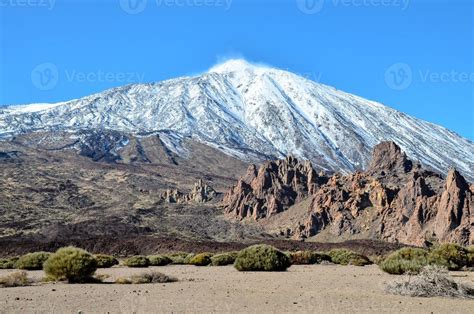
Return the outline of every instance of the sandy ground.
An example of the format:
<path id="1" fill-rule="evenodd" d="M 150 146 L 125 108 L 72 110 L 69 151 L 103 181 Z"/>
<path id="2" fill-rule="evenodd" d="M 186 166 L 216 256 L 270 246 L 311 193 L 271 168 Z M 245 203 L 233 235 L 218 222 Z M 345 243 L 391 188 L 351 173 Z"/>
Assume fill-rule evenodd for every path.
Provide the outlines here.
<path id="1" fill-rule="evenodd" d="M 307 266 L 293 266 L 285 273 L 272 273 L 238 272 L 232 266 L 224 267 L 170 266 L 149 268 L 177 277 L 180 282 L 161 284 L 135 285 L 99 284 L 40 284 L 35 286 L 0 289 L 0 313 L 180 313 L 207 313 L 211 312 L 226 313 L 238 312 L 253 313 L 281 313 L 294 312 L 317 313 L 379 313 L 383 312 L 424 313 L 473 313 L 474 301 L 444 298 L 419 298 L 403 297 L 386 294 L 383 289 L 384 283 L 400 278 L 382 273 L 376 265 L 363 267 L 328 265 L 311 265 Z M 99 270 L 98 274 L 109 274 L 108 282 L 117 277 L 142 272 L 143 269 L 114 268 Z M 460 272 L 454 274 L 457 280 L 474 283 L 474 273 Z M 28 272 L 32 278 L 42 278 L 42 271 Z M 8 270 L 0 270 L 0 275 L 7 274 Z"/>

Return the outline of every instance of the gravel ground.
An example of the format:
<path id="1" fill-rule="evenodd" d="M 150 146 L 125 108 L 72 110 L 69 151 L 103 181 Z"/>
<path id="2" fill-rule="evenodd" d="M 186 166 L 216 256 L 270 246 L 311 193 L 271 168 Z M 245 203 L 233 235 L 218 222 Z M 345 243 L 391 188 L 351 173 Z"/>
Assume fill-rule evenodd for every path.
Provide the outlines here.
<path id="1" fill-rule="evenodd" d="M 273 273 L 238 272 L 232 266 L 224 267 L 170 266 L 148 268 L 179 278 L 178 282 L 162 284 L 120 285 L 111 283 L 115 278 L 145 271 L 145 269 L 115 268 L 98 270 L 98 274 L 110 275 L 103 284 L 85 284 L 43 283 L 32 286 L 0 289 L 0 313 L 184 313 L 232 313 L 236 312 L 255 313 L 284 313 L 288 312 L 321 313 L 385 313 L 389 312 L 418 313 L 472 313 L 474 301 L 443 298 L 414 298 L 391 295 L 384 292 L 384 283 L 400 278 L 383 273 L 375 265 L 363 267 L 328 265 L 310 265 L 306 266 L 292 266 L 287 272 Z M 454 274 L 457 280 L 474 283 L 474 272 L 459 272 Z M 43 275 L 42 271 L 28 272 L 31 278 L 40 279 Z M 0 277 L 11 270 L 0 270 Z"/>

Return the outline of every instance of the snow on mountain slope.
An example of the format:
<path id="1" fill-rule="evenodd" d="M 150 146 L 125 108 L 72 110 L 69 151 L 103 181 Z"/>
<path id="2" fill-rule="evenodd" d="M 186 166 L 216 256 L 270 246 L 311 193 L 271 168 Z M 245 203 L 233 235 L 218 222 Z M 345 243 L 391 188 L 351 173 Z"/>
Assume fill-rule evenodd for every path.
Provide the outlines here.
<path id="1" fill-rule="evenodd" d="M 244 160 L 254 160 L 291 154 L 312 160 L 321 169 L 347 172 L 362 168 L 367 164 L 372 147 L 381 141 L 394 140 L 412 158 L 443 173 L 454 166 L 472 181 L 474 177 L 474 143 L 442 127 L 414 118 L 378 103 L 364 99 L 306 79 L 289 72 L 265 66 L 250 64 L 243 60 L 230 60 L 198 76 L 179 78 L 151 84 L 135 84 L 109 90 L 77 100 L 51 105 L 9 107 L 0 111 L 0 137 L 7 137 L 14 134 L 48 130 L 65 130 L 70 131 L 92 128 L 103 128 L 141 135 L 154 132 L 173 131 L 185 137 L 191 137 Z"/>

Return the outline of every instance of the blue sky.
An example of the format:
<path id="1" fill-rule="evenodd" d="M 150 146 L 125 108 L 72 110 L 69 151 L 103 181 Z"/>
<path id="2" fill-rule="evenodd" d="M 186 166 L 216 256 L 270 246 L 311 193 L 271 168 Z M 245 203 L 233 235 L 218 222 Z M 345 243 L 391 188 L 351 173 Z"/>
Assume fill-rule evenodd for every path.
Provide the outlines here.
<path id="1" fill-rule="evenodd" d="M 0 105 L 40 102 L 56 102 L 80 97 L 112 87 L 137 82 L 151 82 L 204 71 L 220 60 L 233 57 L 243 57 L 250 61 L 265 63 L 295 72 L 345 91 L 378 101 L 414 116 L 445 126 L 470 139 L 474 140 L 474 1 L 467 0 L 205 0 L 4 0 L 0 0 Z"/>

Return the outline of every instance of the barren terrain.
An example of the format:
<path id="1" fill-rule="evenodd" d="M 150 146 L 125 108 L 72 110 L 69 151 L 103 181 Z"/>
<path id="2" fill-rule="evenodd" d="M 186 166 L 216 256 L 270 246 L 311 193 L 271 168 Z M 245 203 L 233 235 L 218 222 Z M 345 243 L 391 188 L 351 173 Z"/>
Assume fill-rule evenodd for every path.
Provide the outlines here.
<path id="1" fill-rule="evenodd" d="M 143 269 L 117 268 L 99 270 L 97 273 L 111 275 L 104 284 L 39 284 L 35 286 L 0 289 L 0 313 L 108 313 L 209 312 L 283 313 L 287 312 L 326 313 L 386 313 L 390 312 L 413 313 L 472 313 L 474 301 L 444 298 L 413 298 L 390 295 L 384 292 L 384 283 L 401 278 L 384 273 L 375 265 L 363 267 L 327 265 L 291 266 L 287 272 L 273 273 L 239 272 L 232 267 L 211 267 L 177 266 L 170 266 L 150 268 L 178 278 L 178 282 L 162 284 L 130 285 L 109 284 L 117 277 L 147 271 Z M 455 272 L 456 280 L 474 283 L 474 272 Z M 29 272 L 31 277 L 39 279 L 43 276 L 42 271 Z M 10 271 L 0 270 L 0 276 Z"/>

